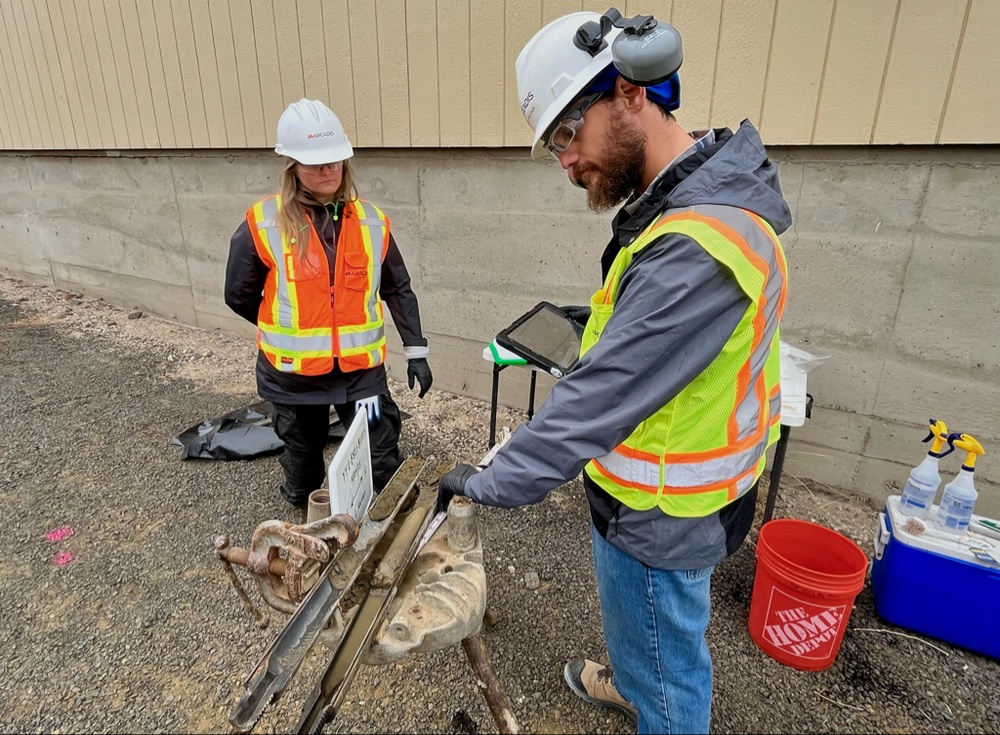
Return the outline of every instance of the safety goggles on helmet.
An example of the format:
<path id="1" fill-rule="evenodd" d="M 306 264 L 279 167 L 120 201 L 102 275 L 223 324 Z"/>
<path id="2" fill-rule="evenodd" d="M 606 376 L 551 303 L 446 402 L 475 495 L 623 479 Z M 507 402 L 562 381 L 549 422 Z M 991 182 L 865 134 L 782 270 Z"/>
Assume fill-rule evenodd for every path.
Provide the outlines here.
<path id="1" fill-rule="evenodd" d="M 552 157 L 558 160 L 560 154 L 566 151 L 574 139 L 578 131 L 582 126 L 585 112 L 593 105 L 609 94 L 606 90 L 588 95 L 582 99 L 563 114 L 547 137 L 545 147 Z"/>

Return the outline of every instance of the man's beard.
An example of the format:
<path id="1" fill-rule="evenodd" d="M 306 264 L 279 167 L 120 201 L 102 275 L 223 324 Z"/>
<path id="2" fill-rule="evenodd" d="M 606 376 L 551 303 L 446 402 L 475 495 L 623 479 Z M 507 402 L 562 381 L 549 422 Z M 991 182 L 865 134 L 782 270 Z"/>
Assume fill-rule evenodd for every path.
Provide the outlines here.
<path id="1" fill-rule="evenodd" d="M 625 116 L 617 107 L 613 107 L 609 122 L 609 131 L 603 160 L 574 172 L 582 182 L 582 174 L 591 171 L 595 172 L 587 189 L 587 202 L 590 209 L 596 212 L 604 212 L 616 206 L 641 187 L 646 158 L 646 136 L 640 126 Z"/>

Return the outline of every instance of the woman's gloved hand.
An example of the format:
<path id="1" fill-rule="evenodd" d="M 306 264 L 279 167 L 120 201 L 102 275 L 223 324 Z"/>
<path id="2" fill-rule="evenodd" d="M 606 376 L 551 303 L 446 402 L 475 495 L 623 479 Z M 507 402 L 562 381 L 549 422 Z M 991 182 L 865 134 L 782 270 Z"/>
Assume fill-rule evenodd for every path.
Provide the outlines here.
<path id="1" fill-rule="evenodd" d="M 407 361 L 408 365 L 407 369 L 408 385 L 410 389 L 414 388 L 415 380 L 420 386 L 419 398 L 423 398 L 426 393 L 432 385 L 432 374 L 426 358 L 415 358 Z"/>

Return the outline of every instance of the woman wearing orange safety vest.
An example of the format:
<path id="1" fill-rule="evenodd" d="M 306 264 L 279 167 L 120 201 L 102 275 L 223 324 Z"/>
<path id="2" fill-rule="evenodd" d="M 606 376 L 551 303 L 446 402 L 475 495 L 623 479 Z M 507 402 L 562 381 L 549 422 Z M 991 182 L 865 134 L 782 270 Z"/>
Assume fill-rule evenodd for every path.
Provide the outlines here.
<path id="1" fill-rule="evenodd" d="M 404 261 L 392 236 L 389 217 L 375 205 L 358 197 L 350 162 L 354 151 L 336 114 L 320 101 L 303 99 L 288 106 L 278 121 L 276 152 L 286 157 L 278 194 L 264 198 L 250 207 L 231 240 L 225 287 L 227 306 L 258 327 L 257 385 L 260 396 L 274 404 L 274 430 L 284 443 L 282 496 L 295 507 L 303 507 L 325 478 L 324 450 L 328 437 L 331 404 L 344 426 L 349 426 L 359 410 L 367 413 L 374 485 L 380 491 L 401 463 L 398 447 L 401 425 L 400 411 L 390 396 L 384 365 L 386 351 L 383 302 L 388 306 L 404 347 L 410 389 L 418 381 L 421 399 L 432 384 L 427 341 L 422 335 L 418 305 Z"/>

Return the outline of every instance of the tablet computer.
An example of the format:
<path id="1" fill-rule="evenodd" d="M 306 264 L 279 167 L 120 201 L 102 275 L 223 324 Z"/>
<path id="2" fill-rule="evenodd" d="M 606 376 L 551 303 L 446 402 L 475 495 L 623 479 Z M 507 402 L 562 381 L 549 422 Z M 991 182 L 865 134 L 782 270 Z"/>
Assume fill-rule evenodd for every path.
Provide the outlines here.
<path id="1" fill-rule="evenodd" d="M 496 335 L 496 340 L 498 344 L 523 357 L 530 363 L 545 370 L 557 378 L 561 378 L 574 368 L 579 359 L 581 342 L 579 327 L 562 309 L 548 302 L 541 302 Z"/>

